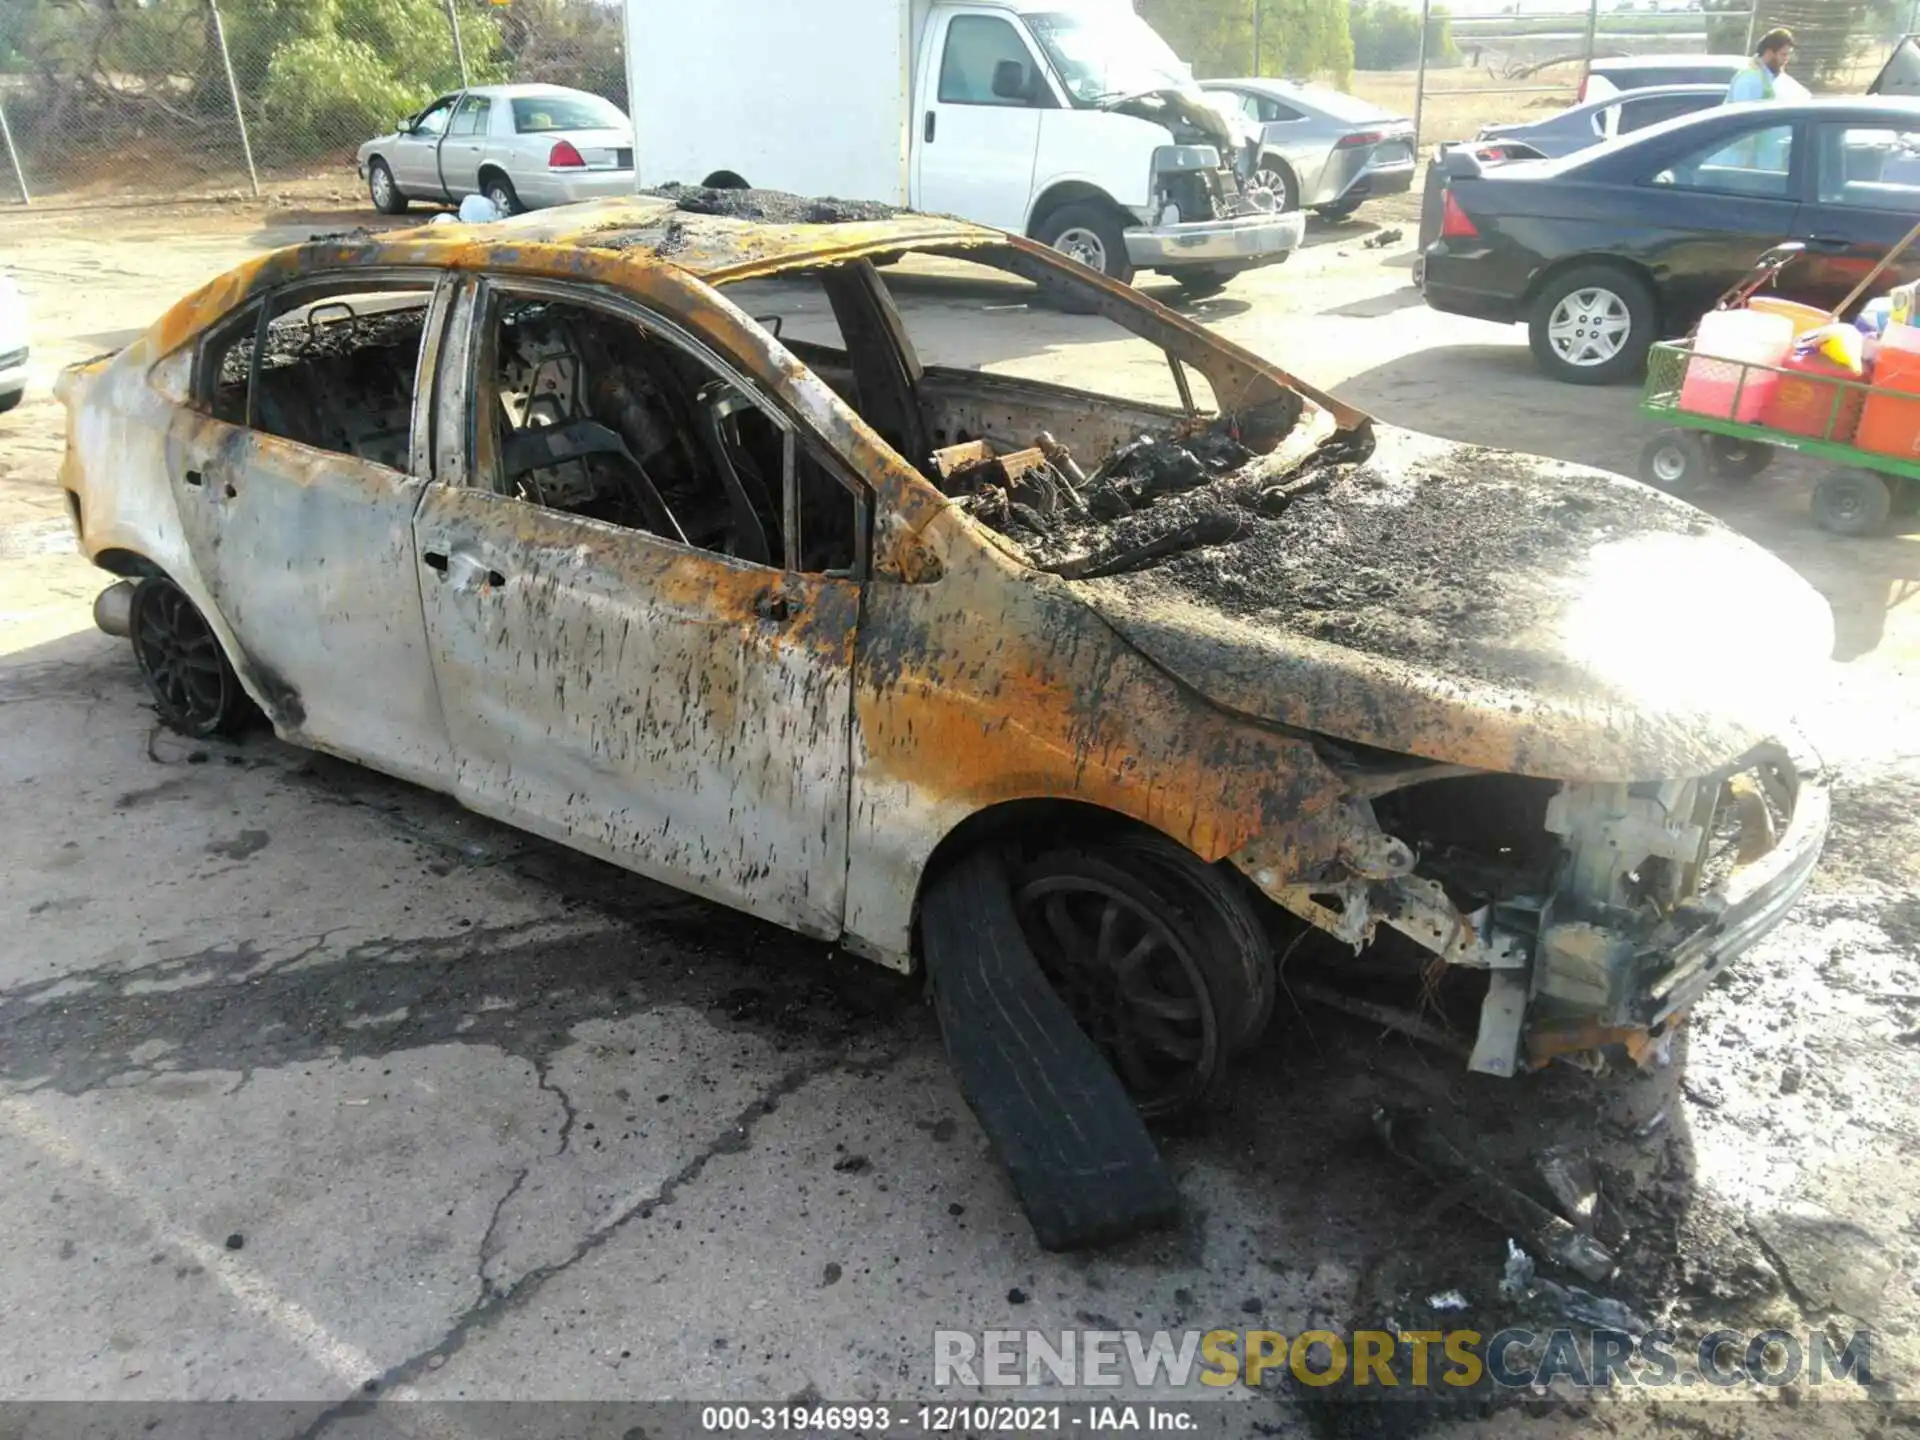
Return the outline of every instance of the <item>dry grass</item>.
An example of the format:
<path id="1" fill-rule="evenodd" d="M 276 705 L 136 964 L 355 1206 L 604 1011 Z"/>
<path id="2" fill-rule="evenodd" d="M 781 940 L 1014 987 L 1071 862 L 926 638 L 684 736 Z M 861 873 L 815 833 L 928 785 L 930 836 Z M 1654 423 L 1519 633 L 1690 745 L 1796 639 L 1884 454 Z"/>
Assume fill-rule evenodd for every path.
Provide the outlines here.
<path id="1" fill-rule="evenodd" d="M 1578 88 L 1579 67 L 1566 65 L 1522 81 L 1504 79 L 1488 71 L 1463 67 L 1430 73 L 1421 118 L 1422 148 L 1438 142 L 1471 138 L 1484 124 L 1544 115 L 1573 103 Z M 1355 72 L 1349 87 L 1352 93 L 1402 114 L 1413 115 L 1417 75 L 1413 71 Z"/>

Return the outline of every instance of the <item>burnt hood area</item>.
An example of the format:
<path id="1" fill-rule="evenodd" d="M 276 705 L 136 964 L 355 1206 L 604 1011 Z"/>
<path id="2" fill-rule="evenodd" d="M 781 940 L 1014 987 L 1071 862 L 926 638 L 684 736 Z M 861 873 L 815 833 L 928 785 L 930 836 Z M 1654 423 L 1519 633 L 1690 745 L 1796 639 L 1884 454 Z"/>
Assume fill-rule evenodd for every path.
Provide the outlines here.
<path id="1" fill-rule="evenodd" d="M 1159 437 L 1144 436 L 1111 452 L 1076 483 L 1052 465 L 968 467 L 946 486 L 964 511 L 1013 542 L 1034 568 L 1084 583 L 1104 613 L 1171 605 L 1309 638 L 1434 674 L 1519 692 L 1590 687 L 1592 676 L 1564 672 L 1563 657 L 1520 638 L 1558 603 L 1558 589 L 1597 546 L 1624 536 L 1699 536 L 1721 529 L 1708 516 L 1645 487 L 1560 462 L 1373 427 L 1339 431 L 1302 423 L 1297 396 L 1258 409 L 1188 422 Z"/>

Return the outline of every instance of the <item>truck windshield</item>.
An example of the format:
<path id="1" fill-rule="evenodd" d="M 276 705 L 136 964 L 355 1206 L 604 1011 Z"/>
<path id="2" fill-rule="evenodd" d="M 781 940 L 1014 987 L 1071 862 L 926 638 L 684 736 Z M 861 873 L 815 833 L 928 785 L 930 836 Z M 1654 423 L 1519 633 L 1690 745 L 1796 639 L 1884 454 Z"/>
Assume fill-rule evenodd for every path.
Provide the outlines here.
<path id="1" fill-rule="evenodd" d="M 1023 18 L 1074 99 L 1081 104 L 1095 104 L 1158 89 L 1185 89 L 1193 84 L 1191 72 L 1159 35 L 1139 16 L 1125 13 L 1058 11 L 1026 14 Z"/>

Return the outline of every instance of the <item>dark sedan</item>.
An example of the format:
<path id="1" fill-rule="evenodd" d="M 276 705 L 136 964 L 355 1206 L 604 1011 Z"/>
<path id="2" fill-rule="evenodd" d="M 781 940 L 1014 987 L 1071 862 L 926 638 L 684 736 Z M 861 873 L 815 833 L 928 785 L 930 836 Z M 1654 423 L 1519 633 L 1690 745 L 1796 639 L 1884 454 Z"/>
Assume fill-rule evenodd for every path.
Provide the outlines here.
<path id="1" fill-rule="evenodd" d="M 1857 98 L 1718 107 L 1556 160 L 1503 160 L 1499 148 L 1465 147 L 1447 157 L 1437 236 L 1425 249 L 1421 270 L 1425 299 L 1436 309 L 1502 323 L 1526 323 L 1536 359 L 1555 378 L 1578 383 L 1607 383 L 1635 376 L 1655 338 L 1686 333 L 1765 249 L 1788 238 L 1803 241 L 1807 252 L 1781 276 L 1780 293 L 1811 303 L 1835 305 L 1920 217 L 1920 101 Z M 1885 285 L 1920 277 L 1920 257 L 1895 265 Z"/>
<path id="2" fill-rule="evenodd" d="M 1721 105 L 1725 99 L 1726 85 L 1674 85 L 1627 91 L 1577 104 L 1544 119 L 1528 122 L 1509 122 L 1482 126 L 1476 140 L 1518 140 L 1551 159 L 1565 156 L 1685 115 Z"/>

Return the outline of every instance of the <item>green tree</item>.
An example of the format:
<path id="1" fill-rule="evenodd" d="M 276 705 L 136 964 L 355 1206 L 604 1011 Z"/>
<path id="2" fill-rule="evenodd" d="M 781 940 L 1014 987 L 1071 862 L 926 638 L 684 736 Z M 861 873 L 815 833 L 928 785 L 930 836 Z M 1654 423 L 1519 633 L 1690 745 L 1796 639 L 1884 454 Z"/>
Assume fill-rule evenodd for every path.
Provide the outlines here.
<path id="1" fill-rule="evenodd" d="M 1415 9 L 1396 0 L 1350 0 L 1349 17 L 1355 65 L 1362 70 L 1387 70 L 1412 67 L 1420 57 L 1420 15 Z M 1458 64 L 1459 52 L 1452 34 L 1450 12 L 1443 6 L 1434 6 L 1429 15 L 1427 60 L 1430 66 Z"/>
<path id="2" fill-rule="evenodd" d="M 1344 84 L 1353 68 L 1353 52 L 1343 0 L 1141 0 L 1141 12 L 1200 76 L 1243 76 L 1252 68 L 1261 75 L 1323 75 Z M 1260 56 L 1253 56 L 1254 5 L 1259 4 Z"/>

